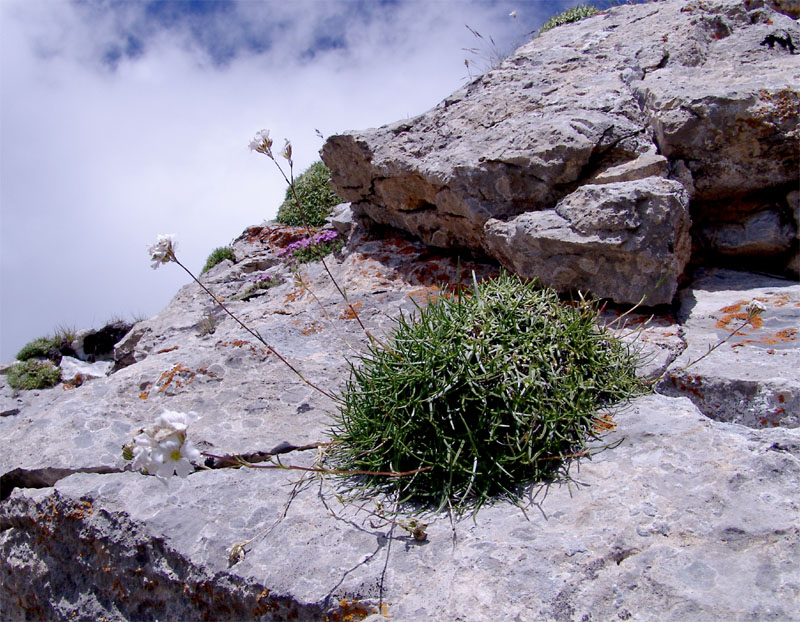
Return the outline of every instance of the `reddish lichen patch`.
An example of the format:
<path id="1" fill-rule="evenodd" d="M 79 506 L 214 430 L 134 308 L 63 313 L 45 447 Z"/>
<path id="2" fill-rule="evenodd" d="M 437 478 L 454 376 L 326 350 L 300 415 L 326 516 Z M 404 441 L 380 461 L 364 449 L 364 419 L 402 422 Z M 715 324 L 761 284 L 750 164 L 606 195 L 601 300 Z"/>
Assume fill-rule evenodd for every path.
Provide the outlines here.
<path id="1" fill-rule="evenodd" d="M 725 306 L 719 310 L 723 313 L 730 314 L 734 314 L 738 313 L 742 310 L 743 306 L 747 304 L 747 301 L 739 301 L 731 305 Z"/>
<path id="2" fill-rule="evenodd" d="M 704 396 L 701 390 L 703 386 L 703 382 L 700 375 L 688 375 L 684 378 L 680 378 L 672 377 L 671 380 L 674 386 L 676 386 L 681 392 L 689 393 L 702 400 Z"/>
<path id="3" fill-rule="evenodd" d="M 351 320 L 356 319 L 358 312 L 362 310 L 363 304 L 361 301 L 357 301 L 349 305 L 344 310 L 339 316 L 340 319 Z"/>
<path id="4" fill-rule="evenodd" d="M 759 97 L 764 104 L 763 108 L 765 108 L 764 115 L 769 119 L 776 119 L 782 121 L 786 121 L 792 119 L 796 119 L 800 117 L 800 99 L 797 92 L 787 89 L 782 89 L 775 92 L 770 92 L 762 88 L 759 92 Z"/>
<path id="5" fill-rule="evenodd" d="M 324 329 L 322 326 L 315 322 L 313 322 L 305 326 L 300 329 L 301 334 L 308 336 L 315 333 L 320 332 Z"/>
<path id="6" fill-rule="evenodd" d="M 358 622 L 373 614 L 378 613 L 378 608 L 368 605 L 363 605 L 356 599 L 350 600 L 342 598 L 339 602 L 339 606 L 338 610 L 332 611 L 323 618 L 324 622 Z M 382 602 L 381 611 L 382 615 L 386 610 L 386 606 Z"/>
<path id="7" fill-rule="evenodd" d="M 594 431 L 599 434 L 610 431 L 616 428 L 616 424 L 610 415 L 600 415 L 594 418 L 593 425 Z"/>
<path id="8" fill-rule="evenodd" d="M 160 386 L 157 392 L 161 393 L 165 391 L 169 386 L 174 384 L 174 388 L 181 388 L 187 386 L 193 382 L 195 376 L 194 372 L 180 364 L 176 364 L 171 370 L 164 372 L 156 383 L 156 386 Z"/>
<path id="9" fill-rule="evenodd" d="M 170 352 L 179 349 L 179 345 L 176 345 L 171 347 L 162 349 L 155 352 L 157 353 L 154 354 L 161 354 Z"/>
<path id="10" fill-rule="evenodd" d="M 734 330 L 736 329 L 729 326 L 735 320 L 743 322 L 748 321 L 748 314 L 743 312 L 736 312 L 732 313 L 729 313 L 716 322 L 716 328 L 726 330 Z M 763 320 L 760 315 L 755 315 L 749 318 L 748 323 L 756 330 L 760 329 L 763 325 Z"/>
<path id="11" fill-rule="evenodd" d="M 259 355 L 264 356 L 268 355 L 267 349 L 263 347 L 251 344 L 248 340 L 238 340 L 227 341 L 221 340 L 216 343 L 214 347 L 218 350 L 229 347 L 239 349 L 243 349 L 248 351 L 255 355 Z M 213 377 L 214 375 L 208 372 L 208 375 Z M 201 368 L 201 370 L 205 368 Z"/>

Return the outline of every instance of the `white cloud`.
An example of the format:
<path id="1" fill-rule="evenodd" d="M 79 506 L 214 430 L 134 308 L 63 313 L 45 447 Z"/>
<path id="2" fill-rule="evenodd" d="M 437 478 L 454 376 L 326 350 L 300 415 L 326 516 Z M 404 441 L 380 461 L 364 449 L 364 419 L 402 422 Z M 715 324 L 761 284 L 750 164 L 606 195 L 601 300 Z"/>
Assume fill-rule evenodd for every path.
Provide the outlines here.
<path id="1" fill-rule="evenodd" d="M 380 125 L 425 111 L 465 82 L 464 48 L 476 45 L 464 22 L 504 45 L 518 34 L 524 10 L 510 2 L 403 2 L 386 4 L 350 2 L 238 2 L 231 11 L 205 18 L 206 30 L 198 27 L 200 17 L 156 24 L 144 12 L 145 3 L 74 3 L 33 0 L 4 0 L 0 5 L 2 99 L 0 123 L 0 227 L 1 243 L 0 360 L 9 360 L 24 343 L 61 325 L 98 328 L 113 315 L 154 314 L 189 279 L 176 268 L 151 272 L 145 251 L 159 233 L 177 233 L 183 262 L 198 270 L 213 247 L 226 244 L 249 226 L 274 216 L 285 190 L 270 161 L 246 149 L 256 130 L 268 127 L 276 139 L 291 138 L 298 170 L 317 160 L 322 141 L 314 134 L 315 127 L 325 134 Z M 114 47 L 139 51 L 104 67 L 102 59 Z M 234 50 L 227 62 L 217 63 L 208 50 Z M 550 3 L 528 3 L 529 12 L 554 9 Z M 260 33 L 270 51 L 257 54 Z M 340 47 L 319 47 L 323 40 L 344 42 Z M 512 21 L 507 14 L 516 7 L 520 18 Z M 528 19 L 541 23 L 544 14 Z"/>

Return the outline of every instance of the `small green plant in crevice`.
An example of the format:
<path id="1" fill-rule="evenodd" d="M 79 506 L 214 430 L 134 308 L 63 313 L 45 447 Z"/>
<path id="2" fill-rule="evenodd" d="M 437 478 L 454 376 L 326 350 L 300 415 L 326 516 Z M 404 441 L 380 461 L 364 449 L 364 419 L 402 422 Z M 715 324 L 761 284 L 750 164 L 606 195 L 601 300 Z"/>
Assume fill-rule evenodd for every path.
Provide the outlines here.
<path id="1" fill-rule="evenodd" d="M 201 275 L 206 272 L 224 260 L 236 261 L 234 253 L 230 247 L 226 246 L 227 247 L 219 247 L 213 250 L 209 256 L 204 266 L 201 271 Z"/>
<path id="2" fill-rule="evenodd" d="M 7 379 L 9 384 L 13 389 L 22 390 L 30 390 L 47 388 L 53 386 L 59 382 L 60 378 L 60 369 L 49 360 L 41 361 L 33 359 L 29 359 L 14 365 L 7 370 Z"/>
<path id="3" fill-rule="evenodd" d="M 421 310 L 415 320 L 400 317 L 385 350 L 371 344 L 368 353 L 351 369 L 328 457 L 336 469 L 356 471 L 418 471 L 410 477 L 399 479 L 367 477 L 356 485 L 398 494 L 399 499 L 462 511 L 470 507 L 477 509 L 490 498 L 504 495 L 515 500 L 522 483 L 545 480 L 556 472 L 567 457 L 585 455 L 587 439 L 597 435 L 598 412 L 646 391 L 636 374 L 636 354 L 597 324 L 597 306 L 584 301 L 573 307 L 561 303 L 556 292 L 504 273 L 497 279 L 474 285 L 472 296 L 442 297 Z"/>
<path id="4" fill-rule="evenodd" d="M 204 337 L 212 334 L 216 331 L 217 325 L 217 317 L 212 313 L 207 313 L 200 321 L 197 326 L 198 332 L 196 333 L 198 337 Z"/>
<path id="5" fill-rule="evenodd" d="M 591 5 L 578 5 L 550 18 L 539 30 L 539 35 L 549 30 L 567 23 L 575 22 L 594 15 L 598 13 L 599 9 Z"/>
<path id="6" fill-rule="evenodd" d="M 317 161 L 293 181 L 294 191 L 291 187 L 287 188 L 285 199 L 279 208 L 276 219 L 280 223 L 292 226 L 306 226 L 317 227 L 322 226 L 332 210 L 341 200 L 331 188 L 328 182 L 330 171 L 322 161 Z"/>
<path id="7" fill-rule="evenodd" d="M 252 279 L 251 284 L 244 293 L 233 297 L 232 300 L 248 300 L 262 294 L 267 290 L 284 283 L 283 277 L 276 275 L 262 274 Z"/>

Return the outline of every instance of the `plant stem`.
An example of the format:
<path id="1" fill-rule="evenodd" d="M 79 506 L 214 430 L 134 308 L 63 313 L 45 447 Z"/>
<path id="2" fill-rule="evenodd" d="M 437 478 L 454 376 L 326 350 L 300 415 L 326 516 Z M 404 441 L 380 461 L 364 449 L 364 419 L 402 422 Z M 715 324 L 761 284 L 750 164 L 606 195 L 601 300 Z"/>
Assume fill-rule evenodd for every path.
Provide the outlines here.
<path id="1" fill-rule="evenodd" d="M 333 276 L 326 263 L 322 254 L 317 245 L 313 245 L 323 266 L 323 267 L 331 281 L 343 299 L 364 332 L 371 342 L 376 342 L 380 345 L 385 348 L 385 345 L 375 338 L 365 327 L 357 311 L 349 300 L 345 290 L 341 287 Z M 295 202 L 297 206 L 307 232 L 310 235 L 314 234 L 308 222 L 300 200 L 296 192 L 293 176 L 293 168 L 290 160 L 290 173 L 291 179 L 287 176 L 278 162 L 273 157 L 273 161 L 290 189 Z"/>
<path id="2" fill-rule="evenodd" d="M 245 324 L 235 315 L 185 266 L 178 260 L 173 252 L 171 255 L 172 260 L 184 270 L 219 306 L 244 329 L 261 343 L 307 385 L 330 399 L 334 401 L 338 401 L 336 397 L 319 387 L 310 381 L 285 358 L 270 345 L 258 332 L 251 329 Z"/>

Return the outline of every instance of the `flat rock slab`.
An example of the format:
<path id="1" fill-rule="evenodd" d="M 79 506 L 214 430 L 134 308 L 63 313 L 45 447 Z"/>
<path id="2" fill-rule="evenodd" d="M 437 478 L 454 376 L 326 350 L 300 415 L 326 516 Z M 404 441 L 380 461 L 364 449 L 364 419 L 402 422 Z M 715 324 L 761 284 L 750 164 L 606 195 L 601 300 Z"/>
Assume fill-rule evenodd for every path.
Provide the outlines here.
<path id="1" fill-rule="evenodd" d="M 571 467 L 574 481 L 533 490 L 523 509 L 501 502 L 457 523 L 454 532 L 447 514 L 427 515 L 429 541 L 421 543 L 376 515 L 375 499 L 342 505 L 337 479 L 312 477 L 294 490 L 303 473 L 275 469 L 204 470 L 167 482 L 126 470 L 120 448 L 164 409 L 198 412 L 188 432 L 200 449 L 218 455 L 269 451 L 286 442 L 296 445 L 326 440 L 336 405 L 294 376 L 193 286 L 184 287 L 162 313 L 136 326 L 117 348 L 135 363 L 105 378 L 14 396 L 0 375 L 0 392 L 15 413 L 0 418 L 3 451 L 0 457 L 0 618 L 109 619 L 357 620 L 381 611 L 398 620 L 562 620 L 605 619 L 672 620 L 789 619 L 799 616 L 800 588 L 797 486 L 800 482 L 800 430 L 783 427 L 758 429 L 708 419 L 688 399 L 651 394 L 616 415 L 616 428 L 601 441 L 605 449 Z M 340 389 L 349 369 L 342 354 L 362 352 L 366 338 L 317 262 L 302 269 L 303 286 L 275 260 L 270 231 L 250 231 L 240 245 L 251 247 L 238 264 L 221 264 L 204 275 L 204 282 L 305 373 L 328 390 Z M 441 287 L 495 275 L 498 267 L 436 252 L 397 234 L 372 239 L 357 229 L 345 254 L 328 263 L 369 330 L 384 336 L 396 315 L 443 293 Z M 655 378 L 681 353 L 687 339 L 709 339 L 701 328 L 691 329 L 694 308 L 687 301 L 678 317 L 657 317 L 638 335 L 654 359 L 643 373 Z M 741 299 L 766 298 L 765 327 L 776 309 L 790 309 L 798 285 L 735 275 L 737 280 L 698 280 L 695 299 L 732 289 Z M 265 272 L 285 282 L 248 301 L 235 299 Z M 284 465 L 313 466 L 315 450 L 282 454 Z M 231 547 L 244 542 L 245 558 L 229 566 Z M 645 318 L 626 316 L 628 333 Z M 732 368 L 733 352 L 715 351 Z M 612 322 L 620 313 L 608 310 L 603 316 Z"/>
<path id="2" fill-rule="evenodd" d="M 800 479 L 800 431 L 780 428 L 759 430 L 708 420 L 687 400 L 650 395 L 616 416 L 617 427 L 603 441 L 613 445 L 573 469 L 574 482 L 536 489 L 525 511 L 501 502 L 455 525 L 455 538 L 447 515 L 427 516 L 429 539 L 419 544 L 397 527 L 393 533 L 376 518 L 335 501 L 335 480 L 313 481 L 292 498 L 293 473 L 249 470 L 205 471 L 167 483 L 135 473 L 71 475 L 49 489 L 16 489 L 0 509 L 0 547 L 5 562 L 0 614 L 7 620 L 33 613 L 52 619 L 88 618 L 125 619 L 187 618 L 285 620 L 335 620 L 355 611 L 359 620 L 385 603 L 384 612 L 399 620 L 571 620 L 600 619 L 674 620 L 793 619 L 800 615 L 800 535 L 796 492 Z M 253 538 L 242 561 L 228 568 L 228 552 L 232 544 Z M 285 518 L 278 520 L 291 499 Z"/>
<path id="3" fill-rule="evenodd" d="M 794 281 L 728 270 L 706 270 L 681 294 L 679 318 L 687 347 L 672 364 L 659 390 L 667 394 L 688 396 L 709 418 L 732 421 L 752 427 L 783 426 L 800 427 L 800 294 L 800 284 Z M 766 307 L 766 311 L 747 323 L 747 305 L 756 300 Z M 703 358 L 711 348 L 724 340 L 723 344 Z"/>

